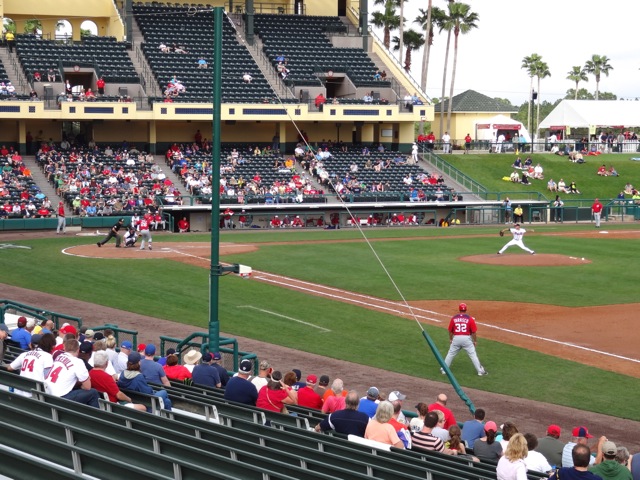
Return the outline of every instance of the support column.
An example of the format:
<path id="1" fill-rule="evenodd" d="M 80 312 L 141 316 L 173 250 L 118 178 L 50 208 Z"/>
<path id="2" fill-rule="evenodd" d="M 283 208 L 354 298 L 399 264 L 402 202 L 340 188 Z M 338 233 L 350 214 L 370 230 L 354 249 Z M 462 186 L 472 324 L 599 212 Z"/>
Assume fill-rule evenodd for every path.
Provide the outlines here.
<path id="1" fill-rule="evenodd" d="M 156 154 L 156 147 L 157 137 L 156 122 L 155 120 L 151 120 L 148 125 L 149 152 L 154 155 Z"/>
<path id="2" fill-rule="evenodd" d="M 369 46 L 368 23 L 368 0 L 360 0 L 359 10 L 360 14 L 359 22 L 361 31 L 362 39 L 363 42 L 362 47 L 365 52 L 369 52 Z"/>
<path id="3" fill-rule="evenodd" d="M 26 135 L 26 124 L 25 120 L 18 120 L 18 147 L 20 156 L 24 156 L 27 154 Z"/>
<path id="4" fill-rule="evenodd" d="M 245 32 L 246 40 L 249 45 L 254 45 L 254 4 L 253 0 L 246 0 L 245 8 L 246 12 L 246 28 Z"/>

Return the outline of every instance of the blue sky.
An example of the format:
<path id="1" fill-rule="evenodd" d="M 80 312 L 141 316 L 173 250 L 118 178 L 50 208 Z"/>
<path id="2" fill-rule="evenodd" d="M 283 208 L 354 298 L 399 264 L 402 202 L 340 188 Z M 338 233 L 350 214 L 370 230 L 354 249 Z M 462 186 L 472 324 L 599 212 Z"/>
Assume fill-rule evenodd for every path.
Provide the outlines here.
<path id="1" fill-rule="evenodd" d="M 600 91 L 611 92 L 624 99 L 640 97 L 640 48 L 635 38 L 638 27 L 637 8 L 632 0 L 609 0 L 605 2 L 590 2 L 574 0 L 465 0 L 479 16 L 478 28 L 460 37 L 457 74 L 454 95 L 472 89 L 491 97 L 507 98 L 518 105 L 526 101 L 529 95 L 530 79 L 521 67 L 522 59 L 533 53 L 539 54 L 549 67 L 551 76 L 541 82 L 541 99 L 552 102 L 565 96 L 567 90 L 576 85 L 565 78 L 573 66 L 582 66 L 594 54 L 607 55 L 613 68 L 608 77 L 603 75 L 600 82 Z M 446 39 L 446 34 L 436 34 L 431 51 L 427 95 L 440 98 Z M 411 22 L 418 16 L 418 8 L 427 9 L 427 0 L 407 0 L 405 7 L 406 28 L 420 29 L 419 25 Z M 422 51 L 412 53 L 412 76 L 420 82 Z M 589 82 L 580 84 L 580 88 L 587 88 L 592 94 L 595 90 L 595 78 L 589 75 Z M 433 0 L 433 5 L 446 8 L 446 0 Z M 369 11 L 382 10 L 370 0 Z M 446 96 L 449 92 L 450 72 L 447 79 Z M 375 31 L 381 39 L 382 32 Z"/>

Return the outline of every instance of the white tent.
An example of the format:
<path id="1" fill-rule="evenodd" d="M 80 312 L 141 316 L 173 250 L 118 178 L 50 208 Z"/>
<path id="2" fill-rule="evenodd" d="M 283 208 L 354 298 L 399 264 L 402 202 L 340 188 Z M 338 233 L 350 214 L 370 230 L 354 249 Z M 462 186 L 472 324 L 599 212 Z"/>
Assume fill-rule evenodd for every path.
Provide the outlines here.
<path id="1" fill-rule="evenodd" d="M 518 136 L 524 136 L 527 143 L 531 143 L 531 138 L 525 126 L 520 122 L 502 114 L 499 114 L 486 120 L 477 121 L 475 125 L 476 140 L 484 140 L 495 141 L 498 136 L 498 132 L 509 132 L 513 138 L 517 132 Z"/>
<path id="2" fill-rule="evenodd" d="M 640 126 L 640 102 L 630 101 L 563 100 L 539 125 L 539 129 L 562 130 L 569 128 L 589 128 L 591 134 L 596 133 L 596 129 L 603 128 L 624 128 Z"/>

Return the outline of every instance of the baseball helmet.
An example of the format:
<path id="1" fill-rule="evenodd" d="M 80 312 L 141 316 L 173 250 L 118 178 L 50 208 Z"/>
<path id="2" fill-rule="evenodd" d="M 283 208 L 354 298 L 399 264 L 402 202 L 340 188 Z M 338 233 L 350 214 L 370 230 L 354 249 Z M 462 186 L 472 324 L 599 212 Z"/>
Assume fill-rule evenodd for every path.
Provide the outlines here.
<path id="1" fill-rule="evenodd" d="M 459 306 L 459 311 L 464 312 L 468 311 L 467 310 L 467 306 L 466 303 L 460 303 Z"/>

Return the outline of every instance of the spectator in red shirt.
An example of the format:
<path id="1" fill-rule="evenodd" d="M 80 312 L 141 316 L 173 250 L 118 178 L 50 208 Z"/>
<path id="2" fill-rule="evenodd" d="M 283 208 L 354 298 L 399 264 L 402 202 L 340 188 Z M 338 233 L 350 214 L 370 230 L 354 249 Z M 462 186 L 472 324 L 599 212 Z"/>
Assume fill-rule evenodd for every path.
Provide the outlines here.
<path id="1" fill-rule="evenodd" d="M 303 406 L 309 408 L 320 410 L 322 408 L 323 402 L 322 398 L 319 394 L 315 392 L 315 388 L 317 383 L 317 376 L 312 374 L 307 376 L 306 381 L 306 386 L 299 389 L 298 392 L 298 405 Z"/>
<path id="2" fill-rule="evenodd" d="M 98 392 L 107 394 L 110 402 L 116 403 L 125 402 L 125 406 L 141 411 L 146 411 L 145 405 L 132 403 L 131 399 L 119 389 L 113 377 L 105 371 L 109 362 L 109 358 L 106 351 L 101 350 L 95 352 L 93 356 L 93 367 L 89 372 L 89 376 L 91 380 L 91 384 Z"/>
<path id="3" fill-rule="evenodd" d="M 445 423 L 443 428 L 447 429 L 452 425 L 457 424 L 455 417 L 453 413 L 450 409 L 446 407 L 447 400 L 447 396 L 441 393 L 437 397 L 437 399 L 435 403 L 429 405 L 428 410 L 431 411 L 435 410 L 439 410 L 443 412 L 445 416 Z"/>
<path id="4" fill-rule="evenodd" d="M 104 95 L 105 89 L 105 83 L 106 83 L 102 77 L 101 77 L 97 80 L 96 85 L 99 95 Z"/>
<path id="5" fill-rule="evenodd" d="M 186 379 L 191 379 L 192 377 L 191 371 L 184 366 L 179 364 L 177 355 L 174 354 L 167 356 L 166 365 L 163 367 L 168 378 L 174 380 L 183 381 Z"/>

